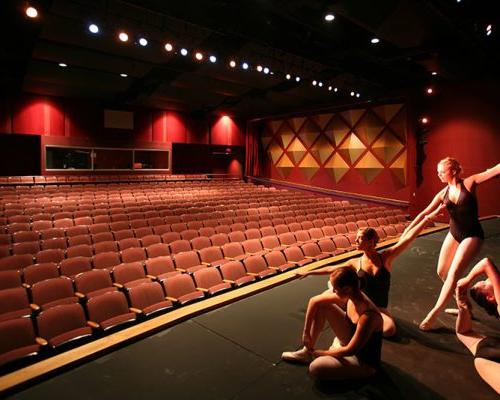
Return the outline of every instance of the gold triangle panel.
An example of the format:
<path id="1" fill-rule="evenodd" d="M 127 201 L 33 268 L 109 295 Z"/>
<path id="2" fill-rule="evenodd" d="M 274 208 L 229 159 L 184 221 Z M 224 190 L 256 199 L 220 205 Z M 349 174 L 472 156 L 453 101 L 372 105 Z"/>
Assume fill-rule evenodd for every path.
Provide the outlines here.
<path id="1" fill-rule="evenodd" d="M 353 164 L 355 163 L 364 151 L 365 151 L 366 147 L 355 134 L 350 134 L 348 138 L 347 138 L 337 150 L 344 158 L 349 160 Z"/>
<path id="2" fill-rule="evenodd" d="M 311 154 L 307 154 L 298 166 L 300 170 L 301 173 L 309 180 L 313 177 L 320 168 L 320 166 Z"/>
<path id="3" fill-rule="evenodd" d="M 377 156 L 384 161 L 386 165 L 404 148 L 403 144 L 387 129 L 376 141 L 372 146 L 371 152 Z"/>
<path id="4" fill-rule="evenodd" d="M 292 171 L 294 167 L 294 165 L 290 159 L 286 154 L 284 154 L 276 165 L 277 170 L 281 173 L 280 174 L 286 178 L 289 176 Z"/>
<path id="5" fill-rule="evenodd" d="M 330 142 L 324 135 L 321 135 L 315 143 L 309 150 L 321 163 L 324 163 L 330 156 L 333 153 L 334 149 L 333 145 Z"/>
<path id="6" fill-rule="evenodd" d="M 404 104 L 386 104 L 388 105 L 383 105 L 376 107 L 375 107 L 371 110 L 386 123 L 386 124 L 390 122 L 391 119 L 402 109 L 403 105 Z"/>
<path id="7" fill-rule="evenodd" d="M 354 127 L 366 110 L 364 109 L 355 109 L 351 110 L 345 111 L 341 113 L 342 118 L 349 124 L 351 128 Z"/>
<path id="8" fill-rule="evenodd" d="M 309 119 L 304 123 L 304 124 L 300 130 L 299 136 L 306 145 L 308 147 L 312 146 L 311 145 L 320 133 L 320 130 L 318 126 L 313 122 Z"/>
<path id="9" fill-rule="evenodd" d="M 324 131 L 325 135 L 337 146 L 341 143 L 348 134 L 350 132 L 350 128 L 339 116 L 335 115 L 330 121 Z"/>
<path id="10" fill-rule="evenodd" d="M 269 146 L 267 151 L 268 157 L 272 160 L 273 164 L 277 164 L 276 163 L 283 153 L 283 150 L 275 140 L 273 140 Z"/>
<path id="11" fill-rule="evenodd" d="M 297 164 L 307 151 L 302 142 L 297 138 L 296 137 L 287 149 L 287 153 L 291 159 L 295 162 L 293 163 Z"/>
<path id="12" fill-rule="evenodd" d="M 286 149 L 295 136 L 294 132 L 293 131 L 288 124 L 287 122 L 283 123 L 277 134 L 277 136 L 279 139 L 280 143 L 284 149 Z"/>
<path id="13" fill-rule="evenodd" d="M 288 120 L 287 120 L 289 124 L 295 132 L 298 132 L 301 127 L 303 124 L 306 118 L 304 117 L 298 117 L 296 118 L 292 118 Z"/>
<path id="14" fill-rule="evenodd" d="M 399 112 L 390 123 L 389 126 L 391 129 L 398 137 L 402 142 L 404 144 L 406 144 L 407 132 L 407 125 L 406 110 L 403 109 L 400 113 Z"/>
<path id="15" fill-rule="evenodd" d="M 372 182 L 375 178 L 384 168 L 382 164 L 378 161 L 374 155 L 369 152 L 367 152 L 360 160 L 355 167 L 357 171 L 361 173 L 366 183 Z"/>
<path id="16" fill-rule="evenodd" d="M 354 129 L 358 137 L 368 146 L 374 141 L 376 137 L 380 134 L 384 127 L 384 124 L 372 112 L 368 111 L 362 118 L 358 123 Z"/>
<path id="17" fill-rule="evenodd" d="M 271 131 L 274 134 L 279 130 L 283 122 L 283 120 L 276 120 L 274 121 L 270 121 L 267 125 L 267 126 Z"/>
<path id="18" fill-rule="evenodd" d="M 398 181 L 404 185 L 406 184 L 406 179 L 407 153 L 405 150 L 390 166 L 390 170 L 393 175 L 398 179 Z"/>
<path id="19" fill-rule="evenodd" d="M 328 113 L 330 114 L 321 114 L 313 116 L 312 118 L 322 131 L 333 116 L 333 113 Z"/>
<path id="20" fill-rule="evenodd" d="M 326 172 L 334 179 L 337 184 L 349 170 L 350 168 L 349 166 L 337 152 L 333 156 L 325 165 Z"/>

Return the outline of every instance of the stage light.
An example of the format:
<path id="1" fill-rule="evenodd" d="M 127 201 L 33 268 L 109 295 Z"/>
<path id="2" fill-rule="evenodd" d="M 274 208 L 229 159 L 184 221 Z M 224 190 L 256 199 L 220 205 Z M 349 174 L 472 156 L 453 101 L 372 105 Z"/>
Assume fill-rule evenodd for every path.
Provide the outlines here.
<path id="1" fill-rule="evenodd" d="M 58 64 L 59 66 L 64 68 L 68 66 L 66 63 L 61 62 Z"/>
<path id="2" fill-rule="evenodd" d="M 377 38 L 375 37 L 371 39 L 371 43 L 374 44 L 376 44 L 380 42 L 381 41 Z"/>
<path id="3" fill-rule="evenodd" d="M 334 14 L 331 13 L 327 13 L 324 17 L 325 21 L 330 22 L 334 20 L 335 18 Z"/>
<path id="4" fill-rule="evenodd" d="M 124 78 L 128 77 L 128 75 L 124 73 L 121 73 L 120 76 Z"/>
<path id="5" fill-rule="evenodd" d="M 139 42 L 140 45 L 144 47 L 148 45 L 148 40 L 142 37 L 141 37 L 138 42 Z"/>
<path id="6" fill-rule="evenodd" d="M 338 88 L 336 86 L 334 89 L 334 92 L 338 92 Z"/>
<path id="7" fill-rule="evenodd" d="M 288 80 L 292 79 L 291 78 L 291 75 L 290 74 L 286 74 L 285 78 Z"/>
<path id="8" fill-rule="evenodd" d="M 426 90 L 426 92 L 429 96 L 430 95 L 434 93 L 434 91 L 432 87 L 428 87 Z"/>
<path id="9" fill-rule="evenodd" d="M 187 56 L 188 52 L 188 50 L 184 48 L 183 47 L 180 51 L 180 54 L 183 56 Z"/>
<path id="10" fill-rule="evenodd" d="M 242 64 L 242 68 L 245 70 L 247 70 L 249 67 L 248 63 L 244 62 Z"/>
<path id="11" fill-rule="evenodd" d="M 169 52 L 171 52 L 173 50 L 173 46 L 172 44 L 167 42 L 164 46 L 165 50 Z"/>
<path id="12" fill-rule="evenodd" d="M 356 97 L 359 98 L 360 97 L 360 93 L 356 93 Z"/>
<path id="13" fill-rule="evenodd" d="M 209 61 L 212 63 L 215 63 L 217 60 L 216 56 L 212 55 L 209 57 Z"/>
<path id="14" fill-rule="evenodd" d="M 350 94 L 350 96 L 353 96 L 351 97 L 355 96 L 355 92 L 351 91 Z"/>
<path id="15" fill-rule="evenodd" d="M 296 82 L 300 82 L 301 79 L 300 76 L 296 76 L 295 78 Z"/>
<path id="16" fill-rule="evenodd" d="M 438 73 L 436 71 L 432 71 L 431 74 L 431 75 L 436 76 Z"/>
<path id="17" fill-rule="evenodd" d="M 317 85 L 317 81 L 315 80 L 313 80 L 312 83 L 313 86 L 316 86 Z"/>
<path id="18" fill-rule="evenodd" d="M 263 74 L 268 74 L 270 71 L 268 67 L 264 67 L 263 72 L 265 73 Z"/>
<path id="19" fill-rule="evenodd" d="M 200 52 L 196 52 L 195 55 L 196 60 L 200 61 L 203 60 L 203 54 Z"/>
<path id="20" fill-rule="evenodd" d="M 490 23 L 486 28 L 486 35 L 489 36 L 492 34 L 492 26 Z"/>
<path id="21" fill-rule="evenodd" d="M 263 68 L 261 65 L 258 65 L 256 68 L 256 69 L 258 72 L 262 72 Z"/>
<path id="22" fill-rule="evenodd" d="M 91 24 L 88 26 L 88 30 L 92 33 L 95 34 L 99 33 L 99 27 L 95 24 Z"/>
<path id="23" fill-rule="evenodd" d="M 328 86 L 328 91 L 332 91 L 332 86 Z"/>
<path id="24" fill-rule="evenodd" d="M 36 8 L 31 6 L 28 6 L 25 11 L 26 15 L 30 18 L 37 18 L 38 16 L 38 12 Z"/>
<path id="25" fill-rule="evenodd" d="M 429 123 L 429 118 L 427 117 L 422 117 L 420 120 L 421 124 L 426 125 Z"/>
<path id="26" fill-rule="evenodd" d="M 124 32 L 120 32 L 118 36 L 119 40 L 123 42 L 127 42 L 129 38 L 127 33 Z"/>
<path id="27" fill-rule="evenodd" d="M 318 86 L 321 87 L 323 86 L 323 84 L 320 80 L 320 82 L 318 82 Z"/>
<path id="28" fill-rule="evenodd" d="M 229 65 L 231 68 L 235 68 L 236 66 L 236 62 L 234 60 L 230 60 Z"/>

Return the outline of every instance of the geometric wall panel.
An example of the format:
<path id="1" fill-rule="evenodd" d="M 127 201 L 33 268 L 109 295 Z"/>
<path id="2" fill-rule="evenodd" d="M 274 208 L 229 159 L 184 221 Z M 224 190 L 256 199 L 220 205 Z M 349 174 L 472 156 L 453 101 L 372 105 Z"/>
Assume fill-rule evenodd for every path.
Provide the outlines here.
<path id="1" fill-rule="evenodd" d="M 298 138 L 295 138 L 286 151 L 295 164 L 297 164 L 307 151 L 306 148 Z"/>
<path id="2" fill-rule="evenodd" d="M 405 147 L 389 130 L 386 130 L 376 141 L 372 146 L 371 151 L 381 159 L 383 160 L 386 165 L 392 161 L 395 156 Z"/>
<path id="3" fill-rule="evenodd" d="M 334 179 L 337 184 L 349 170 L 350 168 L 349 166 L 342 158 L 338 153 L 335 153 L 331 159 L 325 164 L 325 171 Z"/>
<path id="4" fill-rule="evenodd" d="M 278 120 L 276 121 L 270 121 L 270 123 L 268 125 L 269 128 L 274 135 L 278 130 L 283 122 L 283 120 Z"/>
<path id="5" fill-rule="evenodd" d="M 399 138 L 403 144 L 406 144 L 407 131 L 407 127 L 406 112 L 404 109 L 403 111 L 399 112 L 388 125 L 391 129 Z"/>
<path id="6" fill-rule="evenodd" d="M 407 157 L 407 153 L 405 150 L 390 166 L 390 170 L 393 175 L 398 179 L 401 184 L 406 185 L 406 173 Z"/>
<path id="7" fill-rule="evenodd" d="M 322 164 L 330 157 L 334 150 L 333 146 L 327 138 L 323 135 L 322 134 L 318 140 L 315 143 L 309 150 Z"/>
<path id="8" fill-rule="evenodd" d="M 301 173 L 309 180 L 313 177 L 320 168 L 320 166 L 311 154 L 307 154 L 298 166 Z"/>
<path id="9" fill-rule="evenodd" d="M 319 135 L 320 133 L 319 127 L 310 120 L 308 120 L 301 128 L 298 134 L 298 135 L 304 144 L 309 148 Z"/>
<path id="10" fill-rule="evenodd" d="M 358 137 L 352 133 L 347 138 L 337 150 L 343 157 L 351 162 L 351 164 L 354 164 L 365 150 L 366 146 L 362 143 Z"/>
<path id="11" fill-rule="evenodd" d="M 314 120 L 321 130 L 323 130 L 333 116 L 333 113 L 328 113 L 330 114 L 321 114 L 313 116 L 312 119 Z"/>
<path id="12" fill-rule="evenodd" d="M 403 104 L 389 104 L 387 105 L 383 105 L 376 107 L 375 106 L 372 110 L 385 124 L 389 123 L 392 118 L 400 111 L 403 106 Z"/>
<path id="13" fill-rule="evenodd" d="M 354 127 L 366 110 L 362 109 L 352 109 L 354 110 L 350 110 L 342 112 L 341 115 L 350 125 L 350 127 Z"/>
<path id="14" fill-rule="evenodd" d="M 324 131 L 325 134 L 337 147 L 347 135 L 350 131 L 350 128 L 339 116 L 335 115 L 330 121 L 327 125 Z"/>
<path id="15" fill-rule="evenodd" d="M 298 132 L 300 128 L 306 119 L 305 117 L 299 117 L 295 118 L 292 118 L 288 120 L 287 120 L 292 128 L 295 132 Z"/>
<path id="16" fill-rule="evenodd" d="M 287 178 L 293 169 L 294 165 L 290 159 L 288 158 L 287 154 L 283 154 L 283 156 L 276 165 L 277 170 L 286 178 Z"/>
<path id="17" fill-rule="evenodd" d="M 277 136 L 279 139 L 283 148 L 286 149 L 294 137 L 294 133 L 291 129 L 287 122 L 284 122 L 280 129 Z"/>
<path id="18" fill-rule="evenodd" d="M 374 155 L 369 152 L 367 152 L 355 166 L 356 170 L 361 173 L 366 183 L 370 183 L 383 169 L 383 165 L 376 159 Z"/>
<path id="19" fill-rule="evenodd" d="M 269 157 L 272 161 L 274 166 L 276 163 L 283 153 L 283 150 L 275 140 L 272 140 L 272 141 L 267 150 L 267 153 Z"/>
<path id="20" fill-rule="evenodd" d="M 262 144 L 264 149 L 267 149 L 267 147 L 271 141 L 273 137 L 273 133 L 266 127 L 266 128 L 262 134 L 261 139 Z"/>
<path id="21" fill-rule="evenodd" d="M 384 127 L 384 125 L 379 118 L 377 118 L 372 112 L 367 112 L 357 124 L 354 130 L 357 135 L 365 144 L 370 145 L 379 134 L 380 134 Z"/>

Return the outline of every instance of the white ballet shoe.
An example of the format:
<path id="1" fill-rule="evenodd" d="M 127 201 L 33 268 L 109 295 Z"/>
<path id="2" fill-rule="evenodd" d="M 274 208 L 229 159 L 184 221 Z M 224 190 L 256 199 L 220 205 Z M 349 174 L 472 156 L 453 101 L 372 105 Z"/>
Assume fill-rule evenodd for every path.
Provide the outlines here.
<path id="1" fill-rule="evenodd" d="M 283 361 L 299 363 L 304 364 L 308 364 L 313 360 L 313 356 L 312 355 L 307 349 L 308 348 L 303 347 L 303 348 L 296 351 L 290 352 L 283 352 L 281 358 Z"/>
<path id="2" fill-rule="evenodd" d="M 450 315 L 456 315 L 454 316 L 458 315 L 459 311 L 457 308 L 448 308 L 444 310 L 444 312 Z"/>

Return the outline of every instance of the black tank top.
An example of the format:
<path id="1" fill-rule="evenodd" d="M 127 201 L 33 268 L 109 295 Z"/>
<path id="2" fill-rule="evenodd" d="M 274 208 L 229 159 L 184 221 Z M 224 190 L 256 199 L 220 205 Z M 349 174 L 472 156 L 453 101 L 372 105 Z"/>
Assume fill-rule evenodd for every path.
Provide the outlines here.
<path id="1" fill-rule="evenodd" d="M 370 337 L 363 347 L 356 353 L 356 356 L 360 362 L 371 366 L 375 368 L 379 368 L 381 359 L 381 353 L 383 337 L 383 330 L 372 332 Z M 347 319 L 351 325 L 353 335 L 357 326 L 350 319 L 346 314 Z M 365 312 L 376 312 L 373 310 L 368 310 Z"/>
<path id="2" fill-rule="evenodd" d="M 478 358 L 484 358 L 495 362 L 500 363 L 500 338 L 487 336 L 478 343 L 476 350 L 475 357 Z"/>
<path id="3" fill-rule="evenodd" d="M 460 193 L 456 204 L 449 199 L 449 186 L 447 189 L 444 196 L 443 201 L 450 216 L 450 232 L 455 240 L 459 243 L 466 238 L 471 237 L 478 237 L 484 240 L 484 234 L 478 218 L 478 206 L 476 197 L 472 193 L 467 190 L 462 181 L 460 184 Z"/>
<path id="4" fill-rule="evenodd" d="M 358 276 L 361 282 L 361 289 L 377 307 L 383 308 L 387 308 L 388 305 L 391 275 L 389 271 L 384 266 L 381 255 L 379 255 L 381 262 L 381 266 L 374 275 L 369 274 L 361 268 L 361 257 L 359 260 Z"/>

